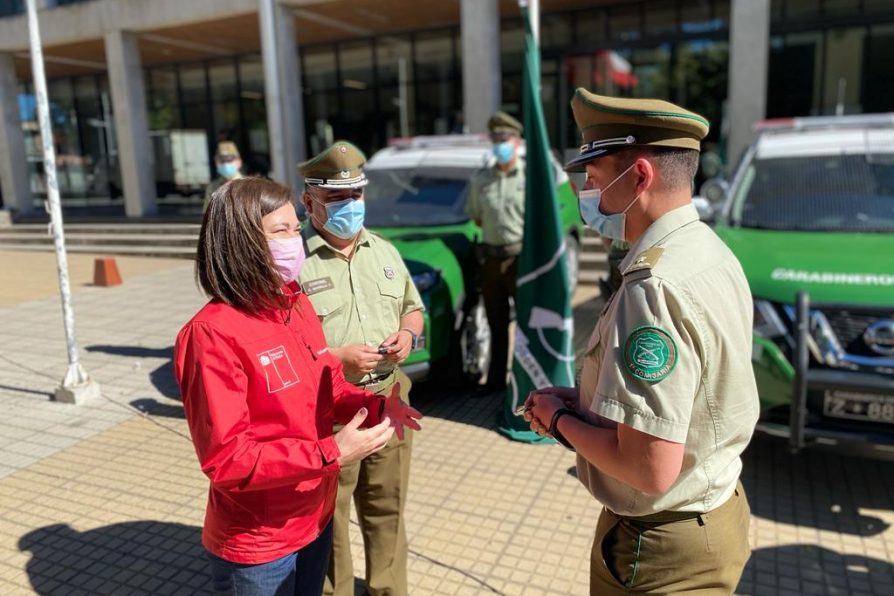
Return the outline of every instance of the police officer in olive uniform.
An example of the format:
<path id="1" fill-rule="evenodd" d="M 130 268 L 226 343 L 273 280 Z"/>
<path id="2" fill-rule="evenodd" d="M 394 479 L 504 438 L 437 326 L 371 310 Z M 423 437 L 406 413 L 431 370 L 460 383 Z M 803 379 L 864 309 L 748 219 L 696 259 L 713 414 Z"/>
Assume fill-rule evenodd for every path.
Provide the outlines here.
<path id="1" fill-rule="evenodd" d="M 230 180 L 238 179 L 243 177 L 241 171 L 242 163 L 239 151 L 234 142 L 230 141 L 222 141 L 218 143 L 214 159 L 218 176 L 211 181 L 206 187 L 203 205 L 203 211 L 206 209 L 212 195 L 217 189 Z"/>
<path id="2" fill-rule="evenodd" d="M 508 114 L 498 111 L 489 120 L 488 125 L 496 164 L 477 175 L 471 182 L 466 211 L 482 229 L 482 241 L 483 261 L 480 273 L 480 284 L 491 334 L 491 356 L 486 387 L 487 392 L 505 390 L 507 378 L 509 350 L 510 300 L 515 300 L 518 257 L 521 253 L 525 210 L 525 167 L 519 155 L 523 128 L 520 122 Z"/>
<path id="3" fill-rule="evenodd" d="M 399 382 L 401 398 L 407 403 L 411 382 L 397 367 L 416 347 L 423 330 L 423 302 L 399 253 L 387 240 L 363 228 L 365 206 L 362 188 L 368 184 L 362 168 L 366 160 L 362 152 L 349 142 L 339 141 L 312 159 L 299 165 L 299 171 L 305 179 L 304 203 L 311 224 L 304 231 L 308 257 L 299 280 L 319 316 L 331 351 L 343 362 L 346 380 L 377 394 L 389 395 L 394 384 Z M 354 596 L 354 577 L 349 535 L 350 505 L 353 496 L 366 551 L 366 582 L 371 595 L 407 596 L 407 546 L 403 515 L 408 485 L 412 433 L 407 431 L 403 441 L 394 436 L 384 449 L 341 470 L 334 522 L 334 545 L 325 593 L 340 596 Z"/>
<path id="4" fill-rule="evenodd" d="M 656 593 L 732 594 L 750 555 L 748 540 L 750 510 L 739 479 L 742 464 L 740 455 L 750 441 L 760 408 L 751 362 L 753 309 L 750 290 L 739 262 L 708 226 L 701 223 L 691 200 L 691 182 L 697 168 L 700 142 L 708 132 L 708 122 L 700 116 L 665 101 L 604 97 L 578 88 L 571 107 L 584 139 L 579 156 L 565 168 L 586 171 L 587 181 L 579 197 L 582 215 L 589 227 L 614 240 L 630 242 L 631 249 L 620 265 L 622 284 L 605 307 L 588 344 L 579 387 L 545 389 L 528 397 L 525 416 L 535 431 L 550 435 L 577 452 L 578 478 L 604 507 L 598 522 L 591 557 L 591 594 Z"/>

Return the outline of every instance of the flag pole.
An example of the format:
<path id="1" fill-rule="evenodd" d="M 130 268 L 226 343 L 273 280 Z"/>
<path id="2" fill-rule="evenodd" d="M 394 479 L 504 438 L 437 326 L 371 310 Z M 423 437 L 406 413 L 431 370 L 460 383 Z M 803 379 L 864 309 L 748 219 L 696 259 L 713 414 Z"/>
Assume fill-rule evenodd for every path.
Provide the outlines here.
<path id="1" fill-rule="evenodd" d="M 61 206 L 56 171 L 56 161 L 49 110 L 47 90 L 36 5 L 36 0 L 26 0 L 30 47 L 32 62 L 32 75 L 36 99 L 43 153 L 43 160 L 48 198 L 46 208 L 50 216 L 56 256 L 68 358 L 68 368 L 60 386 L 55 391 L 54 400 L 67 403 L 81 404 L 100 395 L 99 385 L 92 380 L 80 363 L 74 327 L 74 318 L 67 260 L 64 238 Z"/>

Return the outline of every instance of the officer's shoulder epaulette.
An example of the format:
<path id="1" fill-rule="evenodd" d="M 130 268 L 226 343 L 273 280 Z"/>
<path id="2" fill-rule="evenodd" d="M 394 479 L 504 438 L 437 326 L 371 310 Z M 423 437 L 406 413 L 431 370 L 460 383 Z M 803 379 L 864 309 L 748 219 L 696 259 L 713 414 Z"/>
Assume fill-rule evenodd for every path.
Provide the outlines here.
<path id="1" fill-rule="evenodd" d="M 641 271 L 650 272 L 656 266 L 664 252 L 664 248 L 660 247 L 652 247 L 638 254 L 631 262 L 621 274 L 625 276 Z"/>

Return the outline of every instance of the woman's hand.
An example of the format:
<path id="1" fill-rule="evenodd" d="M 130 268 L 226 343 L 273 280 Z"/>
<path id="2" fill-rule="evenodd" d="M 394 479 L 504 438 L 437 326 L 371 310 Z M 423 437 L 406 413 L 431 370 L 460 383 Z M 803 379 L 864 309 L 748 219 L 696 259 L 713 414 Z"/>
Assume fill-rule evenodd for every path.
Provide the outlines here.
<path id="1" fill-rule="evenodd" d="M 359 429 L 360 426 L 366 418 L 368 413 L 366 408 L 361 408 L 349 423 L 334 435 L 335 440 L 340 452 L 338 461 L 341 466 L 360 460 L 373 453 L 377 452 L 385 446 L 395 431 L 390 420 L 386 415 L 378 425 L 367 429 Z"/>
<path id="2" fill-rule="evenodd" d="M 384 356 L 378 353 L 378 349 L 361 344 L 357 344 L 334 348 L 330 348 L 330 352 L 342 362 L 346 376 L 355 377 L 361 377 L 375 370 L 379 363 L 383 360 Z"/>
<path id="3" fill-rule="evenodd" d="M 393 386 L 390 396 L 385 399 L 383 416 L 390 419 L 395 432 L 401 441 L 404 437 L 404 427 L 408 427 L 414 430 L 422 430 L 418 420 L 422 418 L 422 414 L 417 410 L 404 402 L 400 398 L 400 383 L 398 382 Z"/>

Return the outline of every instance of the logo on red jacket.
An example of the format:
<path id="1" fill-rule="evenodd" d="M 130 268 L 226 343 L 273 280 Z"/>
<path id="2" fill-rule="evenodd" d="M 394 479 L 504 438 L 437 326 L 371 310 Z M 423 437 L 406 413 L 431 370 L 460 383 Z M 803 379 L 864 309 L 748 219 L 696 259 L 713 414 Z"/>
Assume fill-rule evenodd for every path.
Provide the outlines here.
<path id="1" fill-rule="evenodd" d="M 288 354 L 282 345 L 275 348 L 259 353 L 257 356 L 266 377 L 268 389 L 270 393 L 278 392 L 290 386 L 297 384 L 300 380 L 293 367 Z"/>

